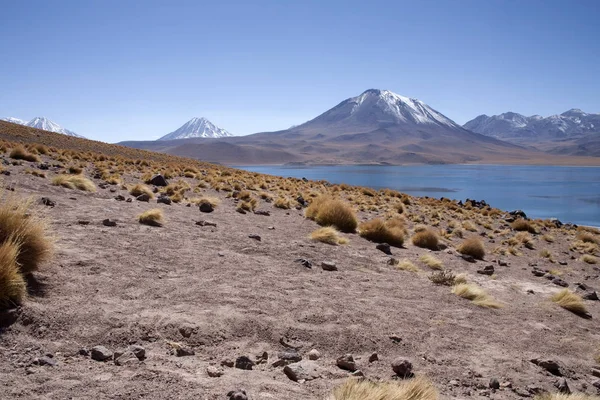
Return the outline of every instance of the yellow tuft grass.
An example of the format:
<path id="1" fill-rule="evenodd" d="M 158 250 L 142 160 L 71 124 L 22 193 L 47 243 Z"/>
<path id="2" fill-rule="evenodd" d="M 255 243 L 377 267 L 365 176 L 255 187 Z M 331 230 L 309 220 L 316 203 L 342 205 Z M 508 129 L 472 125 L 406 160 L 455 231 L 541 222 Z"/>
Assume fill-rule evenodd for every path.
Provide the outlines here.
<path id="1" fill-rule="evenodd" d="M 20 250 L 20 245 L 12 239 L 0 244 L 0 309 L 5 308 L 11 305 L 16 305 L 20 304 L 26 295 L 26 283 L 18 265 L 17 260 Z"/>
<path id="2" fill-rule="evenodd" d="M 588 264 L 596 264 L 597 262 L 597 258 L 591 255 L 587 254 L 586 254 L 581 257 L 581 259 L 582 261 Z"/>
<path id="3" fill-rule="evenodd" d="M 396 265 L 396 268 L 402 270 L 412 272 L 418 272 L 419 268 L 414 265 L 411 261 L 405 259 L 401 261 Z"/>
<path id="4" fill-rule="evenodd" d="M 282 197 L 280 197 L 275 200 L 274 205 L 276 208 L 285 209 L 290 209 L 291 207 L 291 202 L 288 198 Z"/>
<path id="5" fill-rule="evenodd" d="M 313 201 L 305 211 L 306 218 L 313 219 L 321 226 L 333 226 L 343 232 L 352 233 L 356 231 L 358 223 L 354 210 L 346 203 L 342 201 L 321 196 L 313 200 Z"/>
<path id="6" fill-rule="evenodd" d="M 402 219 L 396 218 L 385 222 L 382 218 L 377 218 L 372 220 L 364 222 L 359 225 L 359 236 L 376 243 L 386 243 L 392 246 L 400 247 L 403 245 L 405 238 L 405 230 Z"/>
<path id="7" fill-rule="evenodd" d="M 457 295 L 471 301 L 475 304 L 482 307 L 491 308 L 500 308 L 503 306 L 494 300 L 487 292 L 480 287 L 474 284 L 464 283 L 460 283 L 453 287 L 452 292 Z"/>
<path id="8" fill-rule="evenodd" d="M 589 243 L 600 244 L 600 240 L 597 236 L 590 232 L 584 231 L 582 231 L 577 234 L 576 238 L 581 241 L 585 243 Z"/>
<path id="9" fill-rule="evenodd" d="M 600 400 L 600 397 L 581 393 L 566 394 L 558 393 L 550 393 L 546 392 L 546 393 L 541 394 L 534 397 L 534 400 Z"/>
<path id="10" fill-rule="evenodd" d="M 458 246 L 457 251 L 462 254 L 469 255 L 477 259 L 483 260 L 485 254 L 485 250 L 484 245 L 482 241 L 476 237 L 470 237 L 464 241 Z"/>
<path id="11" fill-rule="evenodd" d="M 144 212 L 138 216 L 138 221 L 142 224 L 153 226 L 162 226 L 163 218 L 163 213 L 162 209 L 151 209 Z"/>
<path id="12" fill-rule="evenodd" d="M 419 261 L 423 263 L 429 267 L 430 268 L 436 270 L 442 270 L 443 268 L 443 262 L 434 256 L 429 254 L 423 254 L 419 259 Z"/>
<path id="13" fill-rule="evenodd" d="M 439 396 L 438 392 L 427 378 L 417 377 L 412 379 L 397 381 L 376 382 L 351 378 L 347 380 L 339 386 L 335 388 L 327 400 L 437 400 Z"/>
<path id="14" fill-rule="evenodd" d="M 430 229 L 426 229 L 415 233 L 411 239 L 413 245 L 423 248 L 427 248 L 433 250 L 438 250 L 438 238 L 437 234 L 434 230 Z"/>
<path id="15" fill-rule="evenodd" d="M 530 233 L 535 234 L 537 233 L 537 229 L 528 221 L 523 219 L 518 219 L 511 223 L 511 228 L 516 231 L 525 231 Z"/>
<path id="16" fill-rule="evenodd" d="M 204 204 L 209 204 L 214 208 L 216 208 L 220 203 L 220 199 L 216 197 L 204 196 L 194 201 L 199 205 Z"/>
<path id="17" fill-rule="evenodd" d="M 552 301 L 560 306 L 565 309 L 579 315 L 584 315 L 588 313 L 582 298 L 577 294 L 572 292 L 568 289 L 564 289 L 551 297 L 551 301 Z"/>
<path id="18" fill-rule="evenodd" d="M 324 227 L 316 230 L 311 233 L 310 237 L 312 240 L 334 245 L 344 244 L 348 243 L 348 239 L 341 237 L 339 231 L 333 227 Z"/>
<path id="19" fill-rule="evenodd" d="M 147 194 L 151 199 L 154 198 L 154 194 L 151 189 L 147 186 L 143 184 L 137 184 L 135 185 L 129 189 L 129 193 L 133 196 L 137 197 L 143 194 Z"/>
<path id="20" fill-rule="evenodd" d="M 33 162 L 39 162 L 40 158 L 36 155 L 29 152 L 21 145 L 17 145 L 17 146 L 13 148 L 9 155 L 9 157 L 17 160 L 23 160 Z"/>
<path id="21" fill-rule="evenodd" d="M 32 205 L 31 201 L 23 201 L 13 197 L 3 197 L 0 206 L 0 243 L 4 243 L 14 241 L 19 244 L 19 249 L 16 260 L 20 270 L 24 274 L 28 274 L 38 269 L 41 264 L 49 259 L 53 252 L 53 242 L 48 233 L 48 223 L 46 219 L 37 215 L 32 209 Z"/>
<path id="22" fill-rule="evenodd" d="M 95 184 L 87 178 L 81 175 L 74 175 L 62 174 L 54 177 L 52 181 L 52 185 L 65 187 L 71 189 L 77 189 L 90 192 L 95 192 L 96 188 Z"/>

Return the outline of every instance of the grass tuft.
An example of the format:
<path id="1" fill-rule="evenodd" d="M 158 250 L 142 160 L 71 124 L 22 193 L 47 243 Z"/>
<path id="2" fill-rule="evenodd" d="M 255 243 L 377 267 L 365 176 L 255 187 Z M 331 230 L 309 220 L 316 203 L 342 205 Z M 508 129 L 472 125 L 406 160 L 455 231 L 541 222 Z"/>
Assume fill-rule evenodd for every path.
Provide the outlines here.
<path id="1" fill-rule="evenodd" d="M 163 218 L 163 213 L 162 209 L 151 209 L 144 212 L 138 216 L 138 221 L 142 224 L 159 227 L 162 226 Z"/>
<path id="2" fill-rule="evenodd" d="M 436 270 L 442 270 L 443 268 L 443 262 L 434 256 L 429 254 L 423 254 L 419 259 L 419 261 L 423 263 L 429 267 L 430 268 Z"/>
<path id="3" fill-rule="evenodd" d="M 26 296 L 26 283 L 18 265 L 17 260 L 20 250 L 20 245 L 12 239 L 0 244 L 0 309 L 6 308 L 12 305 L 19 305 Z"/>
<path id="4" fill-rule="evenodd" d="M 346 203 L 345 203 L 340 200 L 332 199 L 328 197 L 321 196 L 313 200 L 313 201 L 306 210 L 305 214 L 307 218 L 314 219 L 320 226 L 333 226 L 343 232 L 352 233 L 356 231 L 358 223 L 354 210 Z"/>
<path id="5" fill-rule="evenodd" d="M 475 304 L 482 307 L 491 308 L 500 308 L 503 306 L 494 300 L 488 293 L 480 287 L 474 284 L 464 283 L 460 283 L 453 287 L 452 292 L 457 295 L 471 301 Z"/>
<path id="6" fill-rule="evenodd" d="M 18 160 L 23 160 L 33 162 L 39 162 L 40 158 L 36 155 L 29 152 L 21 145 L 17 145 L 19 146 L 14 147 L 10 153 L 9 156 L 10 158 Z"/>
<path id="7" fill-rule="evenodd" d="M 324 227 L 316 230 L 311 233 L 310 237 L 312 240 L 334 245 L 345 244 L 349 241 L 345 238 L 340 236 L 339 231 L 333 227 Z"/>
<path id="8" fill-rule="evenodd" d="M 551 297 L 551 301 L 557 304 L 563 308 L 574 313 L 578 315 L 585 315 L 589 313 L 583 301 L 582 297 L 574 293 L 567 289 L 563 289 Z"/>
<path id="9" fill-rule="evenodd" d="M 483 260 L 485 254 L 485 250 L 484 245 L 482 241 L 476 237 L 470 237 L 464 241 L 458 246 L 457 251 L 462 254 L 469 255 L 476 259 Z"/>
<path id="10" fill-rule="evenodd" d="M 65 187 L 71 189 L 78 189 L 83 191 L 94 192 L 96 191 L 96 186 L 92 181 L 85 177 L 81 175 L 74 175 L 62 174 L 54 177 L 52 181 L 52 185 Z"/>
<path id="11" fill-rule="evenodd" d="M 398 381 L 376 382 L 367 380 L 349 379 L 339 386 L 334 389 L 328 400 L 436 400 L 440 397 L 434 386 L 426 379 L 422 377 L 417 377 L 412 379 Z"/>
<path id="12" fill-rule="evenodd" d="M 405 236 L 405 228 L 401 219 L 397 218 L 387 221 L 385 221 L 381 218 L 377 218 L 370 221 L 364 222 L 359 225 L 359 235 L 368 240 L 377 243 L 386 243 L 392 246 L 400 247 L 404 244 Z"/>
<path id="13" fill-rule="evenodd" d="M 151 189 L 147 186 L 143 184 L 137 184 L 135 185 L 129 189 L 129 193 L 133 196 L 137 197 L 143 194 L 148 194 L 151 199 L 154 198 L 154 194 Z"/>
<path id="14" fill-rule="evenodd" d="M 411 239 L 413 244 L 418 247 L 425 248 L 433 250 L 438 250 L 438 237 L 435 231 L 431 229 L 426 229 L 415 233 Z"/>

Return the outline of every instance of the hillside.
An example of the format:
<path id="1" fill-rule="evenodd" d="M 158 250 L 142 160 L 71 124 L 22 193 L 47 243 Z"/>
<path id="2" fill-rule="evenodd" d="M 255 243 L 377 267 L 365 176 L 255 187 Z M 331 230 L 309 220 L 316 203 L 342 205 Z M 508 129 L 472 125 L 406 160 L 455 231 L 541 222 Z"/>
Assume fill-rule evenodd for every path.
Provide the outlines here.
<path id="1" fill-rule="evenodd" d="M 5 223 L 15 212 L 23 225 L 33 220 L 36 243 L 55 247 L 27 276 L 27 293 L 18 300 L 7 295 L 6 249 L 0 265 L 0 380 L 5 398 L 231 399 L 325 399 L 337 387 L 363 382 L 377 388 L 416 384 L 424 400 L 467 398 L 521 399 L 559 390 L 597 394 L 600 336 L 597 331 L 600 231 L 552 221 L 527 220 L 475 201 L 462 202 L 412 197 L 398 192 L 267 176 L 157 153 L 153 153 L 0 123 L 0 156 L 4 190 L 0 207 L 0 245 L 5 245 L 16 223 Z M 152 179 L 159 172 L 168 182 Z M 11 266 L 20 271 L 31 263 Z M 33 237 L 20 235 L 28 244 Z M 348 399 L 333 394 L 331 400 Z"/>

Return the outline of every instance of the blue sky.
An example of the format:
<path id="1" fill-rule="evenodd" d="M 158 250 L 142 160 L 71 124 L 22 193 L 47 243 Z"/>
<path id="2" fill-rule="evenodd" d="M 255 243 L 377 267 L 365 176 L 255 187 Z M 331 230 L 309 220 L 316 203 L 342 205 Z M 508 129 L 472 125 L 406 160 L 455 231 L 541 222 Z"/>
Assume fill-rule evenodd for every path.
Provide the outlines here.
<path id="1" fill-rule="evenodd" d="M 600 30 L 598 1 L 486 1 L 479 0 L 429 1 L 212 1 L 60 1 L 0 0 L 3 15 L 0 24 L 0 115 L 26 119 L 44 115 L 67 128 L 94 139 L 112 142 L 124 140 L 153 140 L 176 129 L 192 117 L 203 116 L 236 135 L 283 129 L 310 119 L 341 102 L 370 88 L 388 89 L 406 96 L 418 98 L 461 124 L 482 113 L 490 115 L 508 111 L 547 116 L 578 107 L 588 112 L 600 112 Z"/>

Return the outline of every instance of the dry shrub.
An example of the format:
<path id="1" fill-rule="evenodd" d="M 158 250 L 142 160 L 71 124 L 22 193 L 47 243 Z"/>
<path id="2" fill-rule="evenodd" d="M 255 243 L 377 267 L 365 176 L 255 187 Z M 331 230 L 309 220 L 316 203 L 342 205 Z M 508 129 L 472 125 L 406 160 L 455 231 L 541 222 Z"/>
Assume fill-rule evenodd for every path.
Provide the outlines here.
<path id="1" fill-rule="evenodd" d="M 215 208 L 220 204 L 220 200 L 218 198 L 214 197 L 206 196 L 204 196 L 194 201 L 199 205 L 205 204 L 209 204 L 214 208 Z"/>
<path id="2" fill-rule="evenodd" d="M 425 248 L 433 250 L 438 250 L 438 238 L 437 233 L 431 229 L 427 229 L 422 231 L 417 232 L 413 235 L 411 240 L 414 245 L 418 247 Z"/>
<path id="3" fill-rule="evenodd" d="M 577 294 L 572 292 L 568 289 L 564 289 L 551 297 L 551 301 L 557 304 L 563 308 L 574 313 L 578 315 L 587 315 L 588 311 L 585 306 L 582 297 Z"/>
<path id="4" fill-rule="evenodd" d="M 430 268 L 436 270 L 442 270 L 443 268 L 443 262 L 434 256 L 429 254 L 425 254 L 420 257 L 419 260 L 421 262 L 428 266 Z"/>
<path id="5" fill-rule="evenodd" d="M 305 214 L 307 218 L 314 219 L 320 226 L 333 226 L 343 232 L 354 233 L 356 230 L 358 223 L 354 210 L 346 203 L 340 200 L 324 197 L 326 198 L 316 198 L 308 207 Z"/>
<path id="6" fill-rule="evenodd" d="M 396 266 L 396 268 L 401 270 L 413 272 L 418 272 L 419 268 L 414 265 L 411 261 L 405 259 L 396 263 L 391 263 Z"/>
<path id="7" fill-rule="evenodd" d="M 485 250 L 484 245 L 482 241 L 476 237 L 470 237 L 464 241 L 458 246 L 457 251 L 462 254 L 469 255 L 477 259 L 483 260 L 485 254 Z"/>
<path id="8" fill-rule="evenodd" d="M 581 259 L 582 261 L 588 264 L 596 264 L 597 262 L 597 258 L 591 255 L 587 254 L 586 254 L 581 257 Z"/>
<path id="9" fill-rule="evenodd" d="M 585 243 L 589 243 L 600 244 L 600 239 L 590 232 L 582 231 L 577 234 L 576 238 L 581 241 Z"/>
<path id="10" fill-rule="evenodd" d="M 239 212 L 241 210 L 245 211 L 252 212 L 256 209 L 257 204 L 257 200 L 254 198 L 249 198 L 249 200 L 247 201 L 241 201 L 236 208 Z"/>
<path id="11" fill-rule="evenodd" d="M 83 168 L 75 166 L 70 166 L 68 169 L 68 173 L 76 175 L 84 173 L 83 172 Z"/>
<path id="12" fill-rule="evenodd" d="M 397 218 L 391 220 L 385 221 L 381 218 L 377 218 L 370 221 L 364 222 L 359 225 L 359 235 L 368 240 L 377 243 L 386 243 L 392 246 L 400 247 L 403 245 L 405 238 L 405 230 L 403 221 Z"/>
<path id="13" fill-rule="evenodd" d="M 555 237 L 549 234 L 546 234 L 542 236 L 542 239 L 549 243 L 553 243 L 555 241 Z"/>
<path id="14" fill-rule="evenodd" d="M 77 189 L 85 191 L 94 192 L 96 191 L 96 187 L 94 183 L 90 180 L 84 176 L 78 175 L 68 175 L 62 174 L 54 177 L 52 181 L 52 185 L 65 187 L 71 189 Z"/>
<path id="15" fill-rule="evenodd" d="M 52 256 L 53 243 L 48 233 L 48 224 L 47 220 L 37 215 L 32 210 L 32 205 L 31 201 L 24 201 L 14 198 L 1 198 L 2 202 L 0 205 L 0 243 L 14 242 L 19 244 L 19 249 L 16 260 L 20 270 L 23 274 L 27 274 L 37 270 L 41 263 L 48 260 Z"/>
<path id="16" fill-rule="evenodd" d="M 17 146 L 13 148 L 9 155 L 9 157 L 17 160 L 23 160 L 33 162 L 39 162 L 40 158 L 36 155 L 29 152 L 21 145 L 17 145 Z"/>
<path id="17" fill-rule="evenodd" d="M 581 393 L 566 394 L 560 393 L 553 393 L 545 392 L 545 393 L 535 396 L 533 400 L 599 400 L 600 397 Z"/>
<path id="18" fill-rule="evenodd" d="M 452 271 L 448 270 L 441 270 L 433 273 L 428 277 L 430 281 L 437 285 L 451 286 L 455 285 L 456 276 Z"/>
<path id="19" fill-rule="evenodd" d="M 477 230 L 476 226 L 470 221 L 467 220 L 462 223 L 462 227 L 466 230 L 472 232 L 476 232 Z"/>
<path id="20" fill-rule="evenodd" d="M 471 301 L 475 304 L 482 307 L 491 308 L 500 308 L 503 306 L 494 300 L 488 293 L 480 287 L 474 284 L 461 283 L 453 287 L 452 292 L 457 295 Z"/>
<path id="21" fill-rule="evenodd" d="M 163 218 L 163 211 L 160 209 L 151 209 L 144 212 L 138 216 L 138 221 L 142 224 L 159 227 L 162 226 Z"/>
<path id="22" fill-rule="evenodd" d="M 0 310 L 15 304 L 20 304 L 26 295 L 26 283 L 18 265 L 17 260 L 20 250 L 20 245 L 11 239 L 0 244 Z"/>
<path id="23" fill-rule="evenodd" d="M 522 219 L 518 219 L 511 223 L 511 228 L 516 231 L 525 231 L 534 234 L 538 233 L 536 229 L 529 221 Z"/>
<path id="24" fill-rule="evenodd" d="M 135 185 L 129 189 L 129 193 L 133 196 L 137 197 L 143 194 L 147 194 L 151 199 L 154 198 L 154 194 L 151 189 L 147 186 L 143 184 L 137 184 Z"/>
<path id="25" fill-rule="evenodd" d="M 274 203 L 274 206 L 281 209 L 290 209 L 291 207 L 291 201 L 287 198 L 283 197 L 279 197 Z"/>
<path id="26" fill-rule="evenodd" d="M 342 384 L 334 389 L 328 400 L 436 400 L 440 397 L 434 386 L 426 379 L 422 377 L 417 377 L 412 379 L 397 381 L 375 382 L 364 379 L 360 380 L 351 378 L 347 380 Z"/>
<path id="27" fill-rule="evenodd" d="M 339 231 L 332 227 L 325 227 L 318 229 L 311 233 L 310 237 L 312 240 L 321 242 L 333 245 L 344 244 L 348 243 L 348 240 L 345 238 L 340 236 Z"/>

